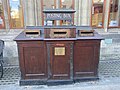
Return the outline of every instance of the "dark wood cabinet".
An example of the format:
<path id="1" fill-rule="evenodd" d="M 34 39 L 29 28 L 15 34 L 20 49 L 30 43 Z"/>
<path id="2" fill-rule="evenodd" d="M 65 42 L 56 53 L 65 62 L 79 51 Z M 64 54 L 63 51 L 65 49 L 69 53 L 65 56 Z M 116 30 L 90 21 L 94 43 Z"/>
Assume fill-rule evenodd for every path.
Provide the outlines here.
<path id="1" fill-rule="evenodd" d="M 99 58 L 100 42 L 100 40 L 78 40 L 80 41 L 76 41 L 74 45 L 74 79 L 80 79 L 84 78 L 82 79 L 88 78 L 86 79 L 91 78 L 98 78 L 97 72 L 98 68 Z"/>
<path id="2" fill-rule="evenodd" d="M 45 46 L 43 41 L 25 41 L 21 42 L 18 42 L 19 52 L 20 64 L 22 79 L 43 79 L 47 78 L 47 68 L 46 63 L 47 65 L 46 60 L 46 55 Z"/>
<path id="3" fill-rule="evenodd" d="M 89 36 L 84 37 L 76 35 L 76 38 L 66 38 L 68 37 L 62 38 L 64 37 L 60 38 L 44 38 L 44 34 L 41 34 L 41 36 L 37 38 L 38 37 L 26 37 L 24 32 L 23 34 L 23 32 L 17 36 L 15 40 L 17 42 L 18 48 L 19 60 L 20 64 L 21 76 L 20 85 L 24 85 L 49 84 L 62 84 L 71 83 L 82 80 L 89 79 L 98 79 L 98 67 L 99 61 L 100 47 L 100 43 L 102 39 L 102 38 L 98 33 L 94 33 L 94 36 Z M 59 36 L 62 35 L 58 33 L 54 36 Z M 75 31 L 74 27 L 73 30 L 74 31 Z M 61 31 L 61 28 L 57 28 L 60 29 Z"/>
<path id="4" fill-rule="evenodd" d="M 75 13 L 75 10 L 69 10 L 59 9 L 61 10 L 55 9 L 51 10 L 47 9 L 49 10 L 42 10 L 45 15 L 46 20 L 45 18 L 46 25 L 44 26 L 26 27 L 25 31 L 19 34 L 15 39 L 16 43 L 17 41 L 19 56 L 20 68 L 21 72 L 21 76 L 20 85 L 47 84 L 51 84 L 51 83 L 55 85 L 58 84 L 65 84 L 72 83 L 78 81 L 82 79 L 97 79 L 98 77 L 98 71 L 97 73 L 98 68 L 99 58 L 100 46 L 100 42 L 103 38 L 94 30 L 90 27 L 73 25 L 71 22 L 72 18 L 72 14 Z M 62 20 L 67 21 L 68 25 L 59 26 L 59 25 L 53 26 L 55 25 L 51 25 L 52 23 L 46 21 L 50 21 L 52 20 Z M 39 29 L 41 31 L 39 31 L 35 29 Z"/>

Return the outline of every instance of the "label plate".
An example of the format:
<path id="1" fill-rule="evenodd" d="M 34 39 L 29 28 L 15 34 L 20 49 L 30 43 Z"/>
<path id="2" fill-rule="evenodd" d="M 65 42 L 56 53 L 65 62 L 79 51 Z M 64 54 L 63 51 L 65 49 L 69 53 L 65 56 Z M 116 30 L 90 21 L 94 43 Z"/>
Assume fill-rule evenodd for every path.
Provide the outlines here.
<path id="1" fill-rule="evenodd" d="M 65 47 L 55 47 L 54 50 L 54 55 L 65 55 Z"/>

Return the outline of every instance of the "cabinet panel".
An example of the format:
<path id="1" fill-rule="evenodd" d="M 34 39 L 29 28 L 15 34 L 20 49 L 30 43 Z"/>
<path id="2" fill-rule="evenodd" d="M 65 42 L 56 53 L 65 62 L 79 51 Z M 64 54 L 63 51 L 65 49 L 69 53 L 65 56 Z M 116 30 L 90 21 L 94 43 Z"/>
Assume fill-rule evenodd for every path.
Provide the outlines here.
<path id="1" fill-rule="evenodd" d="M 56 44 L 50 44 L 50 64 L 51 70 L 50 68 L 51 75 L 50 79 L 58 79 L 56 80 L 70 79 L 70 61 L 71 53 L 70 44 L 68 43 L 69 44 L 65 43 L 58 44 L 60 43 Z"/>
<path id="2" fill-rule="evenodd" d="M 75 43 L 74 50 L 74 78 L 90 77 L 97 76 L 97 71 L 99 59 L 99 42 L 93 41 L 89 42 L 91 41 L 79 41 Z"/>
<path id="3" fill-rule="evenodd" d="M 23 78 L 26 79 L 34 79 L 41 78 L 45 78 L 47 77 L 46 70 L 47 69 L 46 66 L 45 49 L 44 43 L 39 43 L 35 42 L 31 43 L 27 42 L 29 43 L 24 43 L 20 44 L 21 51 L 20 54 L 22 57 L 20 60 L 22 68 L 21 68 L 23 73 L 22 74 Z"/>

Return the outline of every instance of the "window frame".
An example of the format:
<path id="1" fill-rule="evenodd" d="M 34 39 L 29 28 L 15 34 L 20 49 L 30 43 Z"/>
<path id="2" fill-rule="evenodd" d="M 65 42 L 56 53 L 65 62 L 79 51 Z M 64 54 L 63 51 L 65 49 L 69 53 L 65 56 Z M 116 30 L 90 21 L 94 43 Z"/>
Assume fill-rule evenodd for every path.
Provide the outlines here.
<path id="1" fill-rule="evenodd" d="M 44 0 L 41 0 L 41 9 L 43 12 L 44 9 Z M 42 12 L 41 14 L 42 18 L 42 26 L 44 26 L 44 13 Z M 54 5 L 56 10 L 56 0 L 54 0 Z"/>
<path id="2" fill-rule="evenodd" d="M 43 12 L 41 13 L 42 15 L 42 26 L 44 26 L 44 13 Z M 41 0 L 41 7 L 42 11 L 43 11 L 44 4 L 42 3 L 45 1 Z M 74 9 L 75 2 L 76 1 L 72 0 L 72 9 Z M 61 2 L 59 3 L 60 5 L 59 9 L 61 9 L 62 4 L 61 1 L 63 0 L 58 0 Z M 74 15 L 73 13 L 72 17 L 73 25 L 74 23 Z M 54 5 L 56 10 L 56 0 L 54 0 Z M 62 21 L 60 21 L 60 24 L 62 24 Z M 55 23 L 56 25 L 56 22 Z"/>
<path id="3" fill-rule="evenodd" d="M 75 0 L 72 0 L 72 8 L 74 11 L 75 4 Z M 72 16 L 72 21 L 74 26 L 74 13 Z M 60 0 L 60 10 L 62 6 L 62 0 Z M 62 21 L 60 21 L 60 26 L 62 23 Z"/>
<path id="4" fill-rule="evenodd" d="M 102 26 L 98 27 L 99 26 L 95 27 L 97 26 L 92 26 L 92 10 L 94 2 L 94 0 L 92 0 L 91 13 L 91 18 L 90 22 L 91 20 L 90 25 L 91 27 L 100 28 L 104 28 L 104 22 L 105 12 L 106 4 L 106 0 L 104 0 L 103 6 L 103 10 L 102 19 Z"/>
<path id="5" fill-rule="evenodd" d="M 5 18 L 4 12 L 3 1 L 0 2 L 2 2 L 1 5 L 2 3 L 3 15 L 3 21 L 4 27 L 0 27 L 0 29 L 6 29 Z"/>
<path id="6" fill-rule="evenodd" d="M 74 3 L 75 0 L 72 0 L 72 9 L 74 9 L 74 7 L 75 3 L 74 5 L 75 1 Z M 62 0 L 60 0 L 60 9 L 62 6 Z"/>
<path id="7" fill-rule="evenodd" d="M 108 21 L 107 28 L 120 28 L 120 26 L 109 26 L 109 24 L 110 18 L 109 20 L 110 16 L 111 3 L 112 0 L 110 0 L 109 5 L 108 17 Z M 119 18 L 119 22 L 120 24 L 120 20 Z M 117 1 L 120 2 L 120 0 Z M 119 4 L 118 7 L 119 9 Z"/>
<path id="8" fill-rule="evenodd" d="M 22 10 L 22 17 L 23 27 L 11 27 L 14 25 L 10 22 L 12 22 L 11 18 L 10 5 L 10 0 L 8 0 L 7 4 L 9 5 L 7 5 L 8 9 L 8 16 L 10 29 L 21 29 L 25 28 L 24 22 L 25 24 L 24 19 L 24 12 L 23 7 L 24 9 L 23 4 L 23 0 L 19 0 L 20 2 L 20 3 Z"/>

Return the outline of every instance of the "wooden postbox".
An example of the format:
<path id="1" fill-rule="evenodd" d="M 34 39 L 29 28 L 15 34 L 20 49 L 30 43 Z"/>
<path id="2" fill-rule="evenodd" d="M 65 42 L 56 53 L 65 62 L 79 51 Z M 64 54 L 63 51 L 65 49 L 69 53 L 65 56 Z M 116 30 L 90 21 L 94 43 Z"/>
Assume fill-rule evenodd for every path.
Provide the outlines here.
<path id="1" fill-rule="evenodd" d="M 31 32 L 28 31 L 20 33 L 15 39 L 17 43 L 18 47 L 19 59 L 21 75 L 20 85 L 47 84 L 61 84 L 72 83 L 76 81 L 87 79 L 98 79 L 98 67 L 99 61 L 100 47 L 100 43 L 103 38 L 96 32 L 92 29 L 91 28 L 88 32 L 83 30 L 87 30 L 91 27 L 83 27 L 85 28 L 78 26 L 69 25 L 67 26 L 48 26 L 40 27 L 39 30 L 43 30 L 44 33 L 39 33 L 39 31 L 35 32 L 33 30 L 32 34 L 32 37 L 34 36 L 33 34 L 36 34 L 34 38 L 28 37 L 31 36 Z M 51 11 L 51 12 L 48 10 L 44 11 L 47 17 L 46 21 L 49 19 L 55 20 L 57 14 L 62 15 L 59 17 L 56 18 L 58 19 L 69 19 L 69 17 L 71 21 L 71 16 L 74 11 L 70 10 L 62 10 L 64 11 L 53 10 Z M 67 18 L 61 18 L 65 15 L 69 15 L 68 16 Z M 36 35 L 40 35 L 37 38 Z M 27 34 L 29 35 L 27 36 L 25 35 Z"/>

